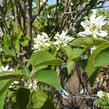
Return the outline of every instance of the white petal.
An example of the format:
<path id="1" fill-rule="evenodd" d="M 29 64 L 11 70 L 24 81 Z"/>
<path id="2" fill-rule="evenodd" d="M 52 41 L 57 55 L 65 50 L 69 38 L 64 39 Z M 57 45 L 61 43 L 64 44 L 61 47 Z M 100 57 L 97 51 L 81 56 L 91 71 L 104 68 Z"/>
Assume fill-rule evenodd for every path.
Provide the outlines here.
<path id="1" fill-rule="evenodd" d="M 92 37 L 97 38 L 97 35 L 95 34 L 92 35 L 94 36 Z"/>
<path id="2" fill-rule="evenodd" d="M 104 37 L 108 35 L 109 34 L 105 31 L 101 30 L 96 34 L 102 37 Z"/>
<path id="3" fill-rule="evenodd" d="M 98 23 L 98 25 L 103 26 L 108 22 L 104 21 L 105 17 L 101 16 L 98 16 L 96 19 L 96 23 Z"/>
<path id="4" fill-rule="evenodd" d="M 12 68 L 7 71 L 14 71 Z"/>
<path id="5" fill-rule="evenodd" d="M 101 98 L 102 97 L 104 96 L 103 91 L 98 91 L 97 94 L 97 96 Z"/>
<path id="6" fill-rule="evenodd" d="M 83 32 L 79 32 L 79 35 L 85 37 L 87 36 L 85 35 L 89 35 L 93 33 L 91 31 L 87 29 L 87 30 Z"/>
<path id="7" fill-rule="evenodd" d="M 34 49 L 38 49 L 40 47 L 36 44 L 34 44 L 33 47 Z"/>
<path id="8" fill-rule="evenodd" d="M 90 17 L 90 21 L 93 22 L 94 22 L 96 17 L 96 13 L 93 12 L 91 16 Z"/>
<path id="9" fill-rule="evenodd" d="M 78 35 L 85 37 L 86 37 L 86 36 L 85 32 L 79 32 Z"/>
<path id="10" fill-rule="evenodd" d="M 60 44 L 59 41 L 56 41 L 52 44 L 56 45 Z"/>
<path id="11" fill-rule="evenodd" d="M 50 46 L 50 44 L 49 43 L 45 43 L 45 46 Z"/>
<path id="12" fill-rule="evenodd" d="M 42 36 L 43 35 L 45 39 L 49 37 L 48 36 L 46 33 L 42 32 Z"/>
<path id="13" fill-rule="evenodd" d="M 81 22 L 81 24 L 85 30 L 89 25 L 91 23 L 87 20 L 83 21 L 85 22 Z"/>
<path id="14" fill-rule="evenodd" d="M 7 64 L 4 69 L 6 71 L 8 71 L 9 66 Z"/>

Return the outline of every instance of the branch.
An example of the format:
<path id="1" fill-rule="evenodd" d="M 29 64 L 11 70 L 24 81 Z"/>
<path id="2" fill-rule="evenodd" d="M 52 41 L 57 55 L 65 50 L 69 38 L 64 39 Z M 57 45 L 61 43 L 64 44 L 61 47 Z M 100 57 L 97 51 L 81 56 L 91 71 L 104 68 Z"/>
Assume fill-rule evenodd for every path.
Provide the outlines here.
<path id="1" fill-rule="evenodd" d="M 32 45 L 32 19 L 31 21 L 32 17 L 32 0 L 28 0 L 28 36 L 30 40 L 29 41 L 29 47 L 28 45 L 29 49 L 31 49 Z"/>
<path id="2" fill-rule="evenodd" d="M 37 14 L 32 17 L 32 24 L 34 21 L 43 9 L 46 4 L 47 4 L 48 0 L 45 1 L 47 2 L 44 2 L 42 6 L 40 8 Z"/>

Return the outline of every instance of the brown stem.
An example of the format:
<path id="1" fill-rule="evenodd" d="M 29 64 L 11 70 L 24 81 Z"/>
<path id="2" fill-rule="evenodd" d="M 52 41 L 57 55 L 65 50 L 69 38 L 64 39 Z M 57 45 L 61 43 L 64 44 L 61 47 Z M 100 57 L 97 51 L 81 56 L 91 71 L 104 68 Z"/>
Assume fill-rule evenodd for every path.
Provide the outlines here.
<path id="1" fill-rule="evenodd" d="M 29 46 L 28 46 L 30 51 L 31 51 L 32 43 L 32 0 L 28 0 L 28 32 L 29 42 Z"/>

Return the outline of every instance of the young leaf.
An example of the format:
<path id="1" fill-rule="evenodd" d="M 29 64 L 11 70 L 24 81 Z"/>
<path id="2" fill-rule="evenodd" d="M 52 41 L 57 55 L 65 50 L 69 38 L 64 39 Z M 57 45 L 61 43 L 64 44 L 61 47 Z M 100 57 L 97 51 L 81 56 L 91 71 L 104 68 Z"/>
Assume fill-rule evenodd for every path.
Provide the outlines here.
<path id="1" fill-rule="evenodd" d="M 60 82 L 60 81 L 59 77 L 58 77 L 56 72 L 52 70 L 44 69 L 43 70 L 39 70 L 38 73 L 37 71 L 34 78 L 39 81 L 45 83 L 54 87 L 58 89 L 61 87 Z"/>
<path id="2" fill-rule="evenodd" d="M 91 54 L 88 60 L 87 66 L 86 69 L 87 72 L 89 77 L 89 79 L 91 75 L 96 71 L 97 67 L 98 66 L 94 66 L 94 62 L 97 55 L 102 51 L 107 48 L 109 48 L 109 43 L 104 43 L 100 45 L 99 45 L 95 51 Z"/>
<path id="3" fill-rule="evenodd" d="M 62 63 L 62 61 L 60 59 L 56 58 L 48 52 L 46 51 L 40 51 L 33 53 L 29 60 L 29 63 L 33 65 L 33 66 L 46 65 L 58 65 Z"/>

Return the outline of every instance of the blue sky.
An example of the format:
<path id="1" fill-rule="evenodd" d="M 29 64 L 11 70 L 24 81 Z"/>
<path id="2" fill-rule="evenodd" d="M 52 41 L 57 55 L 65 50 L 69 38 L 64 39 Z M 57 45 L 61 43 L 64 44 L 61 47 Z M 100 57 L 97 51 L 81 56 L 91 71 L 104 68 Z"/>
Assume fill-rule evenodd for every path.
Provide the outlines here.
<path id="1" fill-rule="evenodd" d="M 108 1 L 106 2 L 105 2 L 104 6 L 109 6 L 109 1 Z M 104 8 L 108 10 L 109 10 L 109 7 Z"/>
<path id="2" fill-rule="evenodd" d="M 48 0 L 48 4 L 51 4 L 56 2 L 56 0 Z"/>

